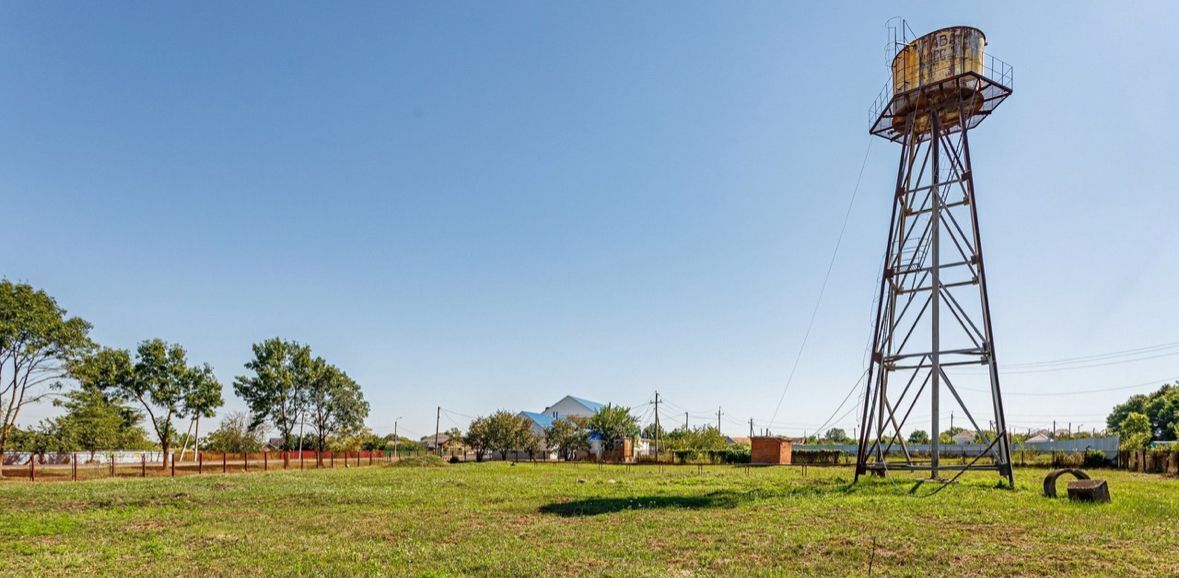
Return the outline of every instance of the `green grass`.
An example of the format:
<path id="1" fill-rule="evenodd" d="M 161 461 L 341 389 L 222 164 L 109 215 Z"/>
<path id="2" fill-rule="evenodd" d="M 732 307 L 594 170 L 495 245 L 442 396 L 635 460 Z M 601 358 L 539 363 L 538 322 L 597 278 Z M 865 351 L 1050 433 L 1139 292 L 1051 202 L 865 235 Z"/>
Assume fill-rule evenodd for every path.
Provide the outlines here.
<path id="1" fill-rule="evenodd" d="M 916 484 L 913 478 L 871 479 L 851 487 L 848 468 L 810 468 L 806 478 L 799 469 L 706 467 L 700 476 L 695 467 L 666 469 L 497 463 L 421 467 L 381 467 L 71 483 L 0 483 L 0 573 L 8 575 L 148 574 L 181 575 L 275 574 L 284 575 L 703 575 L 866 575 L 870 562 L 876 576 L 1179 575 L 1179 479 L 1099 470 L 1094 476 L 1109 480 L 1114 503 L 1105 505 L 1076 504 L 1039 496 L 1043 470 L 1018 470 L 1016 490 L 996 488 L 997 475 L 972 475 L 934 495 L 932 484 Z"/>

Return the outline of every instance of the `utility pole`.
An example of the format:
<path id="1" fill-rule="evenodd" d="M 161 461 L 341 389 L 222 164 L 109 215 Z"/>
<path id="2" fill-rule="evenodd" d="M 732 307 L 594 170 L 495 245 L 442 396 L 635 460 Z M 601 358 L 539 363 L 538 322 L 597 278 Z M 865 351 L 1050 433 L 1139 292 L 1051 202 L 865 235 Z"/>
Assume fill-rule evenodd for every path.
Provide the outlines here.
<path id="1" fill-rule="evenodd" d="M 750 430 L 750 438 L 754 437 L 754 421 L 752 418 L 749 420 Z"/>
<path id="2" fill-rule="evenodd" d="M 685 411 L 685 422 L 684 427 L 685 431 L 687 431 L 689 426 L 688 417 L 688 413 L 689 412 Z"/>
<path id="3" fill-rule="evenodd" d="M 655 449 L 655 460 L 657 464 L 659 462 L 660 440 L 659 403 L 660 403 L 659 394 L 657 390 L 655 393 L 654 409 L 655 429 L 655 436 L 656 440 Z"/>
<path id="4" fill-rule="evenodd" d="M 395 420 L 394 435 L 394 455 L 398 455 L 398 446 L 399 440 L 398 433 L 398 422 L 399 421 Z"/>
<path id="5" fill-rule="evenodd" d="M 721 428 L 721 419 L 722 411 L 720 407 L 718 407 L 717 416 L 717 429 L 718 433 L 720 432 Z"/>
<path id="6" fill-rule="evenodd" d="M 954 412 L 951 412 L 951 416 L 950 429 L 952 432 L 954 429 L 954 418 L 955 420 Z"/>
<path id="7" fill-rule="evenodd" d="M 435 451 L 437 455 L 441 456 L 441 447 L 439 443 L 440 425 L 440 417 L 441 409 L 438 405 L 436 416 L 436 431 L 434 440 L 436 448 Z"/>

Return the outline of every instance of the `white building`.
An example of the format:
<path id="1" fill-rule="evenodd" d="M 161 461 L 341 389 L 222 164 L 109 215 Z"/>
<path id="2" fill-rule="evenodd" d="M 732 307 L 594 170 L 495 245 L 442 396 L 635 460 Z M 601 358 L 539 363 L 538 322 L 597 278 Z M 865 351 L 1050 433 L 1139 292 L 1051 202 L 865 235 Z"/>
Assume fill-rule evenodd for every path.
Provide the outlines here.
<path id="1" fill-rule="evenodd" d="M 543 436 L 545 432 L 556 420 L 574 418 L 588 418 L 592 416 L 606 405 L 578 397 L 567 395 L 548 407 L 541 412 L 534 412 L 522 411 L 517 415 L 529 421 L 534 433 Z M 603 450 L 602 440 L 597 434 L 589 433 L 589 453 L 600 457 Z M 634 448 L 636 455 L 641 455 L 647 453 L 649 449 L 645 440 L 638 440 Z M 547 459 L 557 459 L 556 448 L 551 448 L 547 453 Z"/>

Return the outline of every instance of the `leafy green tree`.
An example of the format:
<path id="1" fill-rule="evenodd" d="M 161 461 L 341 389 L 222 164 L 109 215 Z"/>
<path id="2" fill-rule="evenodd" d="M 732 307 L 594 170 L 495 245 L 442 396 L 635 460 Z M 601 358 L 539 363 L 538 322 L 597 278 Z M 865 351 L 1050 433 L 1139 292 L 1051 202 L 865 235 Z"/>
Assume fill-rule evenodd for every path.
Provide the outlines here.
<path id="1" fill-rule="evenodd" d="M 461 430 L 457 427 L 454 427 L 444 433 L 447 437 L 446 441 L 443 445 L 445 451 L 449 452 L 453 455 L 457 452 L 462 452 L 464 448 L 464 437 Z"/>
<path id="2" fill-rule="evenodd" d="M 1120 449 L 1137 450 L 1148 448 L 1151 440 L 1151 424 L 1147 415 L 1136 412 L 1130 412 L 1119 425 L 1119 430 L 1121 438 Z"/>
<path id="3" fill-rule="evenodd" d="M 636 436 L 640 432 L 637 420 L 630 412 L 630 408 L 608 404 L 600 409 L 588 419 L 588 429 L 601 437 L 604 450 L 608 453 L 621 445 L 624 439 Z"/>
<path id="4" fill-rule="evenodd" d="M 70 449 L 63 445 L 62 437 L 53 421 L 43 421 L 38 425 L 24 429 L 17 427 L 12 427 L 9 443 L 10 450 L 41 455 L 52 452 L 66 451 Z"/>
<path id="5" fill-rule="evenodd" d="M 645 426 L 641 431 L 641 435 L 644 439 L 648 439 L 652 440 L 665 438 L 668 432 L 660 425 L 653 422 Z"/>
<path id="6" fill-rule="evenodd" d="M 66 393 L 62 400 L 56 400 L 54 404 L 66 408 L 66 414 L 56 420 L 60 435 L 69 440 L 64 444 L 69 451 L 80 449 L 89 452 L 91 461 L 97 451 L 119 449 L 147 449 L 152 445 L 141 425 L 143 414 L 123 404 L 128 400 L 122 393 L 121 386 L 133 378 L 133 368 L 129 353 L 125 350 L 101 348 L 88 355 L 71 361 L 68 368 L 69 375 L 79 383 L 79 389 Z"/>
<path id="7" fill-rule="evenodd" d="M 914 430 L 908 438 L 908 442 L 914 444 L 929 444 L 931 441 L 929 433 L 923 430 Z"/>
<path id="8" fill-rule="evenodd" d="M 345 451 L 350 452 L 362 449 L 366 441 L 372 438 L 373 434 L 369 428 L 362 426 L 357 430 L 350 430 L 335 434 L 330 437 L 328 443 L 328 449 L 335 451 Z"/>
<path id="9" fill-rule="evenodd" d="M 548 447 L 557 449 L 559 458 L 570 460 L 575 456 L 577 451 L 589 450 L 588 432 L 577 421 L 566 419 L 556 419 L 545 431 L 545 441 Z"/>
<path id="10" fill-rule="evenodd" d="M 0 279 L 0 455 L 8 448 L 8 439 L 23 409 L 48 397 L 61 388 L 60 380 L 67 375 L 70 363 L 90 351 L 94 345 L 88 336 L 92 325 L 77 317 L 67 317 L 67 311 L 61 307 L 46 293 L 23 283 L 14 283 Z"/>
<path id="11" fill-rule="evenodd" d="M 1151 425 L 1151 437 L 1156 440 L 1167 441 L 1179 439 L 1179 382 L 1164 385 L 1158 390 L 1149 394 L 1139 394 L 1132 396 L 1125 402 L 1114 407 L 1107 419 L 1107 427 L 1110 432 L 1121 434 L 1121 425 L 1130 413 L 1139 413 L 1146 415 Z"/>
<path id="12" fill-rule="evenodd" d="M 217 429 L 209 433 L 203 444 L 204 450 L 221 453 L 241 453 L 261 451 L 264 444 L 264 433 L 261 426 L 254 424 L 250 416 L 242 412 L 232 412 L 225 416 Z"/>
<path id="13" fill-rule="evenodd" d="M 296 364 L 303 368 L 310 366 L 310 353 L 308 348 L 295 342 L 272 338 L 252 346 L 254 358 L 245 364 L 245 368 L 253 372 L 253 376 L 238 376 L 234 383 L 234 391 L 248 406 L 255 424 L 269 420 L 278 431 L 286 448 L 292 448 L 294 428 L 299 424 L 307 402 L 307 372 L 303 371 L 297 377 Z"/>
<path id="14" fill-rule="evenodd" d="M 726 449 L 727 443 L 725 438 L 718 429 L 712 426 L 702 426 L 686 430 L 682 430 L 676 441 L 677 441 L 675 449 L 680 450 L 689 450 L 702 451 Z"/>
<path id="15" fill-rule="evenodd" d="M 837 444 L 842 444 L 849 443 L 851 440 L 844 430 L 840 428 L 831 428 L 826 432 L 825 439 Z"/>
<path id="16" fill-rule="evenodd" d="M 364 421 L 369 414 L 369 405 L 364 399 L 359 385 L 345 373 L 318 357 L 306 361 L 301 354 L 294 363 L 296 380 L 306 384 L 305 388 L 308 414 L 317 437 L 316 447 L 322 451 L 329 437 L 352 438 L 365 431 Z"/>
<path id="17" fill-rule="evenodd" d="M 487 441 L 489 448 L 500 453 L 502 459 L 506 460 L 506 452 L 517 449 L 523 449 L 526 433 L 530 428 L 529 423 L 519 416 L 504 410 L 500 410 L 487 417 L 486 428 Z"/>
<path id="18" fill-rule="evenodd" d="M 530 461 L 535 461 L 535 455 L 545 451 L 544 436 L 538 433 L 529 426 L 521 432 L 521 440 L 519 449 L 528 453 Z"/>
<path id="19" fill-rule="evenodd" d="M 482 417 L 478 417 L 469 424 L 467 432 L 463 439 L 465 445 L 471 449 L 475 454 L 477 462 L 481 462 L 486 454 L 492 447 L 492 442 L 488 427 L 488 418 Z"/>
<path id="20" fill-rule="evenodd" d="M 188 416 L 192 417 L 194 429 L 193 439 L 199 440 L 200 430 L 200 421 L 201 417 L 212 418 L 215 414 L 217 409 L 225 404 L 222 394 L 223 386 L 215 377 L 212 367 L 208 364 L 203 364 L 202 366 L 190 368 L 190 383 L 184 399 L 184 408 Z M 254 424 L 256 429 L 261 430 L 260 424 Z"/>
<path id="21" fill-rule="evenodd" d="M 221 405 L 219 394 L 220 388 L 208 367 L 188 367 L 184 349 L 176 344 L 170 344 L 159 339 L 150 339 L 139 344 L 134 364 L 129 367 L 109 367 L 108 375 L 120 377 L 120 381 L 109 385 L 115 393 L 123 398 L 137 401 L 143 408 L 158 440 L 164 457 L 168 456 L 178 436 L 174 421 L 206 406 L 214 408 Z M 103 359 L 118 365 L 125 359 L 130 360 L 129 355 L 106 352 Z M 216 399 L 207 390 L 217 389 Z"/>
<path id="22" fill-rule="evenodd" d="M 380 436 L 370 432 L 368 436 L 363 441 L 361 445 L 361 449 L 369 451 L 382 451 L 393 448 L 393 435 Z"/>
<path id="23" fill-rule="evenodd" d="M 89 453 L 89 459 L 93 461 L 95 453 L 102 450 L 129 449 L 145 449 L 152 446 L 140 424 L 142 420 L 142 414 L 121 404 L 96 387 L 86 386 L 66 393 L 63 399 L 55 401 L 55 405 L 65 408 L 66 414 L 52 420 L 56 434 L 60 439 L 61 451 L 83 450 Z"/>

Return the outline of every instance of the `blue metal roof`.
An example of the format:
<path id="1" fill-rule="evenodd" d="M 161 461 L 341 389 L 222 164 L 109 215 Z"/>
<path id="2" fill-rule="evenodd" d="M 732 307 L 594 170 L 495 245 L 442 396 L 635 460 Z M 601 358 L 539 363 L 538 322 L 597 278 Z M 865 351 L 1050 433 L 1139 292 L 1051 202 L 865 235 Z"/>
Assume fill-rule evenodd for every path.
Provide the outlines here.
<path id="1" fill-rule="evenodd" d="M 552 426 L 554 420 L 554 416 L 550 414 L 522 411 L 520 414 L 530 419 L 542 428 L 547 429 Z"/>
<path id="2" fill-rule="evenodd" d="M 595 413 L 602 409 L 606 405 L 599 403 L 595 402 L 573 396 L 568 396 L 572 399 L 582 404 Z"/>

